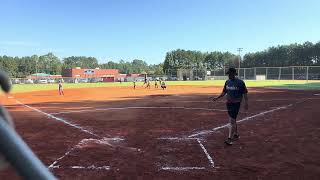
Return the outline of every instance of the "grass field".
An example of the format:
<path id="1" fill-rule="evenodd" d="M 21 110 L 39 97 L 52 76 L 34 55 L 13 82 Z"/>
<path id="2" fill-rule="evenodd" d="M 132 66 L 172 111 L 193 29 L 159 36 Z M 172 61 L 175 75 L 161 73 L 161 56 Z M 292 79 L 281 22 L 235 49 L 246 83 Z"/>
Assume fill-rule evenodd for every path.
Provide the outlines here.
<path id="1" fill-rule="evenodd" d="M 320 90 L 320 81 L 314 81 L 294 80 L 296 81 L 288 80 L 277 80 L 257 81 L 247 80 L 246 83 L 248 87 L 272 87 L 276 88 L 295 89 L 301 89 Z M 57 89 L 57 84 L 17 84 L 13 86 L 12 93 L 29 92 L 33 91 L 52 90 Z M 115 82 L 117 83 L 90 83 L 68 84 L 64 84 L 64 89 L 77 88 L 86 88 L 107 87 L 124 86 L 124 87 L 133 85 L 132 82 L 125 82 L 121 83 Z M 188 85 L 211 86 L 223 86 L 225 81 L 223 80 L 211 80 L 207 81 L 168 81 L 167 84 L 168 86 L 173 85 Z M 142 85 L 142 83 L 138 83 L 137 86 Z"/>

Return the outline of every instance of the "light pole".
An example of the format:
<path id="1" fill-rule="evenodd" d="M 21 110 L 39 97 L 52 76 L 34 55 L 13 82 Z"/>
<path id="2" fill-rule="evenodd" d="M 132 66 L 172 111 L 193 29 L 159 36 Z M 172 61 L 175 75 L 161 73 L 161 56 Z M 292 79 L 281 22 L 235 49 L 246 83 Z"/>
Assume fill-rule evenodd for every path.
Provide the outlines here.
<path id="1" fill-rule="evenodd" d="M 238 69 L 238 74 L 240 77 L 240 71 L 241 57 L 241 50 L 242 52 L 243 48 L 237 48 L 238 54 L 239 52 L 239 56 Z"/>

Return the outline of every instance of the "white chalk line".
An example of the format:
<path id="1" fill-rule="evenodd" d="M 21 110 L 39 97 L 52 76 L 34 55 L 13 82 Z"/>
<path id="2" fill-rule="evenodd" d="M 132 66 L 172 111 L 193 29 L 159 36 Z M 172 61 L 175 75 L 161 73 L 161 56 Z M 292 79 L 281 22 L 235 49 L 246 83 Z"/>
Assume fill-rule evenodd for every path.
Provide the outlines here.
<path id="1" fill-rule="evenodd" d="M 47 167 L 50 169 L 56 166 L 57 163 L 71 153 L 76 147 L 76 146 L 72 148 L 68 151 L 62 156 L 57 159 L 51 164 Z"/>
<path id="2" fill-rule="evenodd" d="M 16 102 L 28 108 L 45 115 L 48 117 L 64 123 L 68 125 L 78 129 L 82 131 L 92 135 L 96 137 L 100 137 L 99 136 L 77 125 L 71 123 L 61 118 L 57 117 L 53 115 L 42 111 L 38 109 L 28 105 L 24 104 L 18 100 L 16 100 Z M 67 156 L 74 150 L 79 146 L 79 142 L 78 144 L 65 153 L 65 154 L 57 159 L 51 164 L 47 167 L 50 169 L 55 168 L 60 168 L 60 166 L 55 165 L 61 160 Z M 107 167 L 109 168 L 105 168 L 106 166 L 98 167 L 92 166 L 80 168 L 78 168 L 82 166 L 72 166 L 68 168 L 79 169 L 100 169 L 104 168 L 106 170 L 110 170 L 110 166 Z M 114 138 L 103 138 L 105 139 L 115 141 L 119 141 L 124 139 L 116 137 Z M 111 146 L 113 146 L 109 143 L 106 143 Z M 81 140 L 80 143 L 82 142 Z"/>
<path id="3" fill-rule="evenodd" d="M 101 137 L 96 134 L 78 125 L 71 123 L 70 122 L 65 120 L 62 118 L 57 117 L 53 115 L 40 110 L 31 106 L 27 105 L 23 103 L 18 100 L 15 101 L 23 106 L 33 110 L 37 112 L 45 115 L 50 118 L 64 123 L 79 130 L 94 136 L 97 137 Z"/>
<path id="4" fill-rule="evenodd" d="M 64 167 L 58 166 L 52 166 L 51 169 L 79 169 L 94 170 L 109 170 L 112 168 L 109 166 L 98 166 L 93 165 L 89 166 L 62 166 Z"/>
<path id="5" fill-rule="evenodd" d="M 69 150 L 62 156 L 55 160 L 52 164 L 48 166 L 49 169 L 56 168 L 62 168 L 61 166 L 57 165 L 59 161 L 66 157 L 67 156 L 73 151 L 76 149 L 82 148 L 80 147 L 87 142 L 92 141 L 99 144 L 113 146 L 107 141 L 121 141 L 125 140 L 123 138 L 115 137 L 113 138 L 104 138 L 100 140 L 101 139 L 83 139 L 77 144 L 72 148 Z M 102 167 L 100 167 L 93 168 L 94 166 L 85 167 L 83 166 L 72 166 L 73 167 L 79 167 L 76 169 L 98 169 Z M 70 167 L 65 167 L 67 168 L 71 168 L 71 166 Z M 109 168 L 110 170 L 110 166 L 108 166 Z M 101 166 L 104 167 L 106 166 Z M 84 168 L 79 168 L 82 167 Z M 75 169 L 77 168 L 72 168 Z"/>
<path id="6" fill-rule="evenodd" d="M 313 94 L 316 96 L 320 96 L 320 92 L 319 94 Z"/>
<path id="7" fill-rule="evenodd" d="M 187 136 L 189 137 L 184 138 L 174 137 L 170 137 L 158 138 L 158 139 L 177 140 L 192 140 L 196 139 L 206 156 L 212 168 L 213 167 L 214 169 L 215 165 L 214 162 L 212 158 L 208 152 L 205 147 L 201 142 L 199 138 L 193 138 L 200 135 L 206 135 L 214 132 L 218 130 L 229 126 L 229 123 L 224 125 L 216 127 L 211 130 L 207 130 L 201 131 L 198 133 Z M 288 105 L 279 107 L 266 111 L 244 118 L 238 121 L 238 123 L 249 120 L 253 118 L 261 116 L 266 114 L 269 113 L 283 109 L 285 109 L 293 105 L 294 104 L 290 104 Z M 184 167 L 171 167 L 169 168 L 168 166 L 168 169 L 165 169 L 161 168 L 164 170 L 172 170 L 176 171 L 191 170 L 187 168 L 189 167 L 185 167 L 187 169 L 184 169 Z M 195 167 L 191 167 L 191 169 L 193 168 Z M 196 166 L 195 168 L 197 168 Z"/>
<path id="8" fill-rule="evenodd" d="M 211 167 L 215 167 L 214 162 L 212 158 L 208 152 L 205 147 L 201 142 L 199 138 L 195 138 L 181 137 L 183 138 L 177 137 L 161 137 L 156 139 L 163 140 L 178 141 L 183 140 L 181 141 L 196 140 L 206 156 L 209 162 Z M 160 169 L 165 170 L 182 171 L 188 170 L 192 170 L 197 169 L 197 170 L 206 169 L 205 167 L 163 167 Z"/>
<path id="9" fill-rule="evenodd" d="M 181 171 L 196 170 L 203 170 L 207 168 L 205 167 L 161 167 L 161 170 L 166 170 L 171 171 L 169 170 L 174 171 Z"/>
<path id="10" fill-rule="evenodd" d="M 186 140 L 184 141 L 189 140 L 196 140 L 200 138 L 195 138 L 181 137 L 160 137 L 162 138 L 158 138 L 156 139 L 163 140 L 168 140 L 175 141 L 173 140 L 180 141 Z"/>
<path id="11" fill-rule="evenodd" d="M 200 108 L 176 107 L 166 107 L 158 106 L 160 107 L 153 106 L 155 107 L 148 106 L 146 107 L 124 107 L 110 108 L 106 108 L 88 109 L 82 110 L 66 111 L 55 113 L 51 113 L 52 115 L 65 114 L 73 113 L 90 112 L 102 111 L 115 110 L 133 109 L 177 109 L 194 110 L 198 110 L 215 111 L 220 111 L 225 112 L 228 110 L 222 109 L 216 109 L 204 108 Z"/>
<path id="12" fill-rule="evenodd" d="M 164 138 L 158 138 L 158 139 L 179 140 L 197 140 L 197 141 L 207 157 L 213 168 L 214 166 L 214 162 L 204 146 L 199 139 L 200 138 L 191 138 L 195 135 L 199 135 L 199 133 L 191 135 L 187 138 L 178 138 L 174 137 Z M 97 109 L 99 110 L 120 109 L 141 109 L 139 108 L 150 109 L 154 108 L 163 109 L 169 109 L 167 108 L 183 109 L 212 110 L 214 109 L 200 108 L 195 108 L 175 107 L 128 107 L 124 108 L 113 108 Z M 18 103 L 23 105 L 24 106 L 41 113 L 46 115 L 51 118 L 61 121 L 69 125 L 71 124 L 74 128 L 74 125 L 62 119 L 63 118 L 58 118 L 52 115 L 32 107 L 24 104 L 17 100 Z M 237 122 L 239 122 L 245 121 L 274 111 L 275 111 L 286 108 L 292 106 L 292 104 L 288 104 L 290 105 L 280 107 L 267 111 L 257 114 L 253 116 L 247 117 Z M 104 166 L 96 167 L 94 165 L 90 166 L 71 166 L 65 167 L 63 168 L 80 169 L 101 169 L 110 170 L 110 166 Z M 205 169 L 205 167 L 162 167 L 163 170 L 198 170 Z M 55 166 L 58 162 L 69 154 L 75 149 L 73 148 L 69 151 L 68 151 L 49 166 L 49 168 L 62 168 L 59 166 Z M 206 134 L 228 126 L 230 124 L 225 124 L 227 125 L 220 126 L 215 128 L 211 130 L 203 131 L 199 132 L 202 134 L 204 133 Z M 88 110 L 80 110 L 80 112 L 86 111 Z M 119 137 L 114 139 L 119 140 Z M 313 98 L 307 98 L 310 99 L 315 99 Z M 75 126 L 80 127 L 76 125 L 75 125 Z"/>
<path id="13" fill-rule="evenodd" d="M 281 110 L 293 106 L 293 104 L 288 104 L 290 105 L 282 106 L 266 111 L 264 111 L 254 115 L 246 117 L 236 122 L 239 123 L 240 123 L 244 121 L 250 120 L 257 117 L 262 116 L 266 114 Z M 194 134 L 187 136 L 190 137 L 196 137 L 200 135 L 206 135 L 214 132 L 223 128 L 225 128 L 229 126 L 229 122 L 228 124 L 225 124 L 221 126 L 216 127 L 210 130 L 204 130 Z"/>
<path id="14" fill-rule="evenodd" d="M 209 164 L 210 163 L 212 167 L 216 167 L 215 166 L 214 162 L 212 158 L 204 146 L 198 138 L 197 141 L 205 154 L 206 155 L 208 160 L 209 160 Z"/>

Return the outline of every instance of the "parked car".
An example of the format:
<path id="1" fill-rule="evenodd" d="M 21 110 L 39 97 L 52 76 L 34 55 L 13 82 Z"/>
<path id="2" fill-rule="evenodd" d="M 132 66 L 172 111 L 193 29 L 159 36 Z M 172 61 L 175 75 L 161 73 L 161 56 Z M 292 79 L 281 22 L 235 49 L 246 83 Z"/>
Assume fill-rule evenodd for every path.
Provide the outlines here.
<path id="1" fill-rule="evenodd" d="M 24 82 L 27 84 L 33 84 L 35 82 L 31 79 L 28 79 Z"/>
<path id="2" fill-rule="evenodd" d="M 53 79 L 48 79 L 48 81 L 47 79 L 48 83 L 55 83 L 55 80 Z"/>
<path id="3" fill-rule="evenodd" d="M 103 82 L 103 79 L 101 78 L 91 78 L 90 80 L 90 84 L 91 83 Z"/>
<path id="4" fill-rule="evenodd" d="M 48 82 L 48 80 L 46 79 L 39 79 L 38 82 L 40 84 L 47 84 Z"/>
<path id="5" fill-rule="evenodd" d="M 12 84 L 21 84 L 21 81 L 18 79 L 12 79 Z"/>
<path id="6" fill-rule="evenodd" d="M 169 77 L 169 79 L 167 80 L 176 81 L 179 79 L 177 77 Z"/>
<path id="7" fill-rule="evenodd" d="M 88 79 L 86 78 L 81 78 L 77 80 L 79 81 L 77 82 L 82 83 L 88 83 Z"/>

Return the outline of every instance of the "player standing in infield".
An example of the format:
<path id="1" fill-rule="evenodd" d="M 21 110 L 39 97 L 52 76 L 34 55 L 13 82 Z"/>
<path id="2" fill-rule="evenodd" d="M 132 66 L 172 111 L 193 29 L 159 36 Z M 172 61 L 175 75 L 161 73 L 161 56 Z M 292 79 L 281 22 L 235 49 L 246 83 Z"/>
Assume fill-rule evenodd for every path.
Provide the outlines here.
<path id="1" fill-rule="evenodd" d="M 62 82 L 60 79 L 58 85 L 59 91 L 59 95 L 64 95 L 63 86 L 62 87 Z"/>
<path id="2" fill-rule="evenodd" d="M 248 110 L 248 100 L 247 95 L 248 91 L 244 82 L 236 77 L 237 73 L 235 68 L 229 68 L 229 69 L 226 74 L 228 74 L 229 79 L 226 81 L 224 86 L 223 91 L 218 97 L 213 98 L 213 102 L 227 95 L 227 101 L 226 105 L 228 112 L 230 124 L 229 127 L 229 134 L 228 139 L 224 142 L 228 145 L 232 145 L 233 141 L 235 141 L 239 139 L 239 135 L 237 129 L 237 125 L 236 120 L 241 104 L 243 97 L 245 102 L 245 109 Z"/>
<path id="3" fill-rule="evenodd" d="M 136 89 L 136 80 L 134 80 L 133 83 L 133 88 Z"/>

